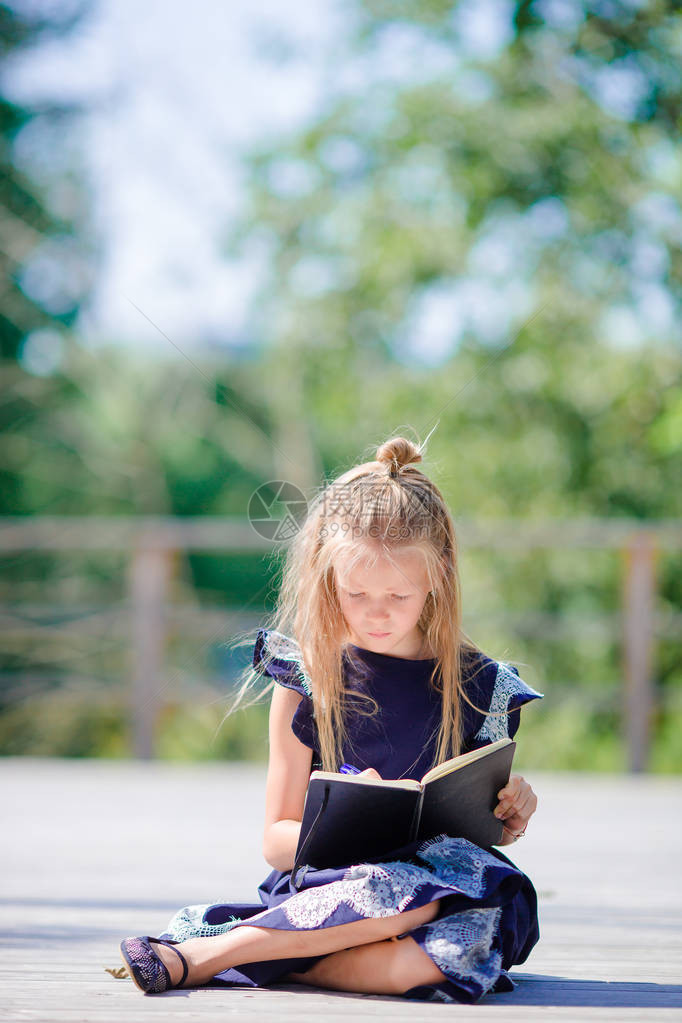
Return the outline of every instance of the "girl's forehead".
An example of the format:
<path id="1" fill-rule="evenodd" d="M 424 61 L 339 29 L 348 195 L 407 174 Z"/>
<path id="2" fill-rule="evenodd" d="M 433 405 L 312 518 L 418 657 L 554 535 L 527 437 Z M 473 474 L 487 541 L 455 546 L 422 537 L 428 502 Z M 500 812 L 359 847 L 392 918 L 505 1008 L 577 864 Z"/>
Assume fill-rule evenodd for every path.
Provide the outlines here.
<path id="1" fill-rule="evenodd" d="M 352 580 L 381 582 L 387 585 L 404 585 L 408 583 L 420 587 L 427 578 L 427 573 L 425 557 L 421 551 L 412 548 L 386 552 L 369 549 L 360 551 L 340 553 L 335 562 L 335 570 L 338 578 L 342 581 Z"/>

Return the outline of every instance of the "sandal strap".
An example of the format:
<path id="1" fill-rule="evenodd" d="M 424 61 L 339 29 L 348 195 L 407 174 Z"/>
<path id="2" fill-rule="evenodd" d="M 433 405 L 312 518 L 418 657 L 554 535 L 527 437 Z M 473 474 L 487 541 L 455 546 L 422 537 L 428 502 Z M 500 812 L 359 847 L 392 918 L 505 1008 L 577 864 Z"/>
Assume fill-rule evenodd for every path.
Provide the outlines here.
<path id="1" fill-rule="evenodd" d="M 168 939 L 162 939 L 151 937 L 147 937 L 147 941 L 154 944 L 163 945 L 172 949 L 180 959 L 183 967 L 182 975 L 179 981 L 175 984 L 171 984 L 169 974 L 169 987 L 181 988 L 188 976 L 188 964 L 184 955 L 176 946 L 178 942 Z"/>

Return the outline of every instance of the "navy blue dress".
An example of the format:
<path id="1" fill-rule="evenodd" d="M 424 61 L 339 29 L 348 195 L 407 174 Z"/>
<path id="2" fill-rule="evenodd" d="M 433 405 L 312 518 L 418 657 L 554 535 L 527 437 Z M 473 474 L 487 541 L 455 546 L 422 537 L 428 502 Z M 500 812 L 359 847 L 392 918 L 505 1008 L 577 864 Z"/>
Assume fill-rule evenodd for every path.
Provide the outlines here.
<path id="1" fill-rule="evenodd" d="M 178 940 L 219 934 L 246 923 L 272 928 L 312 930 L 368 918 L 386 917 L 440 899 L 439 917 L 409 933 L 448 979 L 439 984 L 410 989 L 406 997 L 471 1003 L 490 991 L 510 990 L 513 985 L 506 972 L 511 965 L 524 962 L 539 937 L 536 894 L 530 881 L 500 850 L 486 851 L 463 839 L 441 835 L 404 847 L 374 861 L 325 870 L 302 866 L 296 873 L 272 871 L 259 887 L 260 903 L 189 906 L 175 914 L 164 935 Z M 440 696 L 429 682 L 435 661 L 403 659 L 350 647 L 343 656 L 348 689 L 368 692 L 378 703 L 378 712 L 369 717 L 356 711 L 351 694 L 347 723 L 349 739 L 343 751 L 344 761 L 362 769 L 373 766 L 385 778 L 420 778 L 433 764 L 439 722 Z M 466 700 L 462 701 L 464 752 L 516 733 L 522 704 L 541 696 L 523 682 L 513 666 L 478 654 L 466 657 L 462 663 Z M 299 693 L 302 697 L 292 720 L 292 730 L 313 752 L 313 769 L 319 762 L 311 690 L 297 644 L 275 631 L 259 630 L 254 652 L 254 665 L 276 683 Z M 218 983 L 265 986 L 293 971 L 303 972 L 321 957 L 248 964 L 224 971 L 214 978 Z"/>

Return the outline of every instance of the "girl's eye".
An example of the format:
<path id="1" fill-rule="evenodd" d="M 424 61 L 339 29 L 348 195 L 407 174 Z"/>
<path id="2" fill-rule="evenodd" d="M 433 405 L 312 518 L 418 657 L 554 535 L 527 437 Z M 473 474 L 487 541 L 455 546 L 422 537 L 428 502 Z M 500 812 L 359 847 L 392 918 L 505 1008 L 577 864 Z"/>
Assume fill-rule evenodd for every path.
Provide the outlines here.
<path id="1" fill-rule="evenodd" d="M 393 595 L 393 598 L 398 601 L 403 601 L 409 599 L 409 595 Z"/>
<path id="2" fill-rule="evenodd" d="M 352 598 L 357 598 L 363 596 L 363 594 L 361 593 L 349 593 L 348 596 Z"/>

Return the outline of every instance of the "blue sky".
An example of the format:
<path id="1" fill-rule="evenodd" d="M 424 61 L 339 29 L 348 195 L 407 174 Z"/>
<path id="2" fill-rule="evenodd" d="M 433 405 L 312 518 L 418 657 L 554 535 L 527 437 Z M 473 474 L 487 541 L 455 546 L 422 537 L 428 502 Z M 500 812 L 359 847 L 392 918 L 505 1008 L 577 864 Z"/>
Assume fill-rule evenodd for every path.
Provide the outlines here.
<path id="1" fill-rule="evenodd" d="M 296 128 L 312 115 L 325 92 L 330 65 L 328 58 L 343 10 L 332 0 L 296 0 L 294 18 L 291 5 L 277 0 L 262 0 L 257 6 L 245 0 L 195 0 L 191 5 L 175 0 L 100 0 L 72 37 L 50 43 L 6 66 L 5 79 L 11 96 L 30 101 L 57 98 L 85 103 L 89 108 L 77 131 L 77 158 L 92 186 L 94 225 L 104 250 L 91 307 L 83 317 L 79 331 L 92 343 L 116 341 L 164 346 L 169 345 L 131 303 L 179 342 L 193 346 L 203 336 L 239 335 L 248 301 L 258 277 L 257 264 L 229 265 L 222 255 L 225 234 L 242 201 L 240 154 L 255 144 Z M 18 159 L 33 163 L 36 141 L 30 134 L 18 143 Z M 26 1 L 20 6 L 45 8 L 46 4 Z"/>

